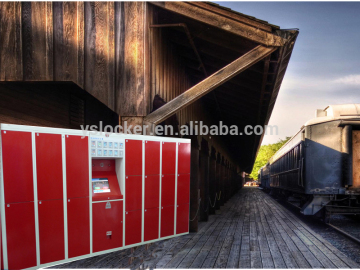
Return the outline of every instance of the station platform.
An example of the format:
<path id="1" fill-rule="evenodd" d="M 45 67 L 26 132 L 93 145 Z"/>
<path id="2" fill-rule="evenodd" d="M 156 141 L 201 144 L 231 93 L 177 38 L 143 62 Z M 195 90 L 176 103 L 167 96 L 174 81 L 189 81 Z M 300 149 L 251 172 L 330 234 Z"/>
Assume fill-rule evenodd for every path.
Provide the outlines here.
<path id="1" fill-rule="evenodd" d="M 147 247 L 141 246 L 133 252 L 129 249 L 78 261 L 56 266 L 56 268 L 186 268 L 359 268 L 360 266 L 312 230 L 292 213 L 267 194 L 255 187 L 244 187 L 222 207 L 220 213 L 210 216 L 208 222 L 201 222 L 198 232 L 171 239 L 158 242 Z"/>

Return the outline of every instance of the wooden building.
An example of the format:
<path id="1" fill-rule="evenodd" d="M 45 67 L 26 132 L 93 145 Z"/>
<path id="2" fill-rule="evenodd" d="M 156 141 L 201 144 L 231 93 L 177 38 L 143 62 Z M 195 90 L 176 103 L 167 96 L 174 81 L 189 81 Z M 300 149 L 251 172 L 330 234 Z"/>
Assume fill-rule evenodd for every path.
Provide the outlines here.
<path id="1" fill-rule="evenodd" d="M 241 132 L 246 125 L 266 125 L 270 117 L 298 34 L 298 30 L 282 30 L 277 26 L 209 2 L 19 2 L 1 2 L 0 7 L 0 110 L 1 123 L 11 123 L 76 128 L 81 124 L 91 124 L 101 120 L 112 125 L 127 123 L 147 124 L 153 129 L 160 124 L 167 123 L 177 128 L 181 125 L 190 125 L 190 121 L 200 121 L 209 126 L 222 122 L 226 126 L 237 125 Z M 188 135 L 192 140 L 191 209 L 191 230 L 197 230 L 197 219 L 205 220 L 243 185 L 243 173 L 251 170 L 263 136 L 232 136 Z"/>

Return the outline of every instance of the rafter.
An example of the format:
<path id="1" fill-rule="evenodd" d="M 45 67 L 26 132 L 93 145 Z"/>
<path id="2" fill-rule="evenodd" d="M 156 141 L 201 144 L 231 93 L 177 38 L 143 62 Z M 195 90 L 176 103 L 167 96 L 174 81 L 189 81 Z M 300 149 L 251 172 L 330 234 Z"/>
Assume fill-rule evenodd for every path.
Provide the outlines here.
<path id="1" fill-rule="evenodd" d="M 189 17 L 196 20 L 201 22 L 221 29 L 245 38 L 260 44 L 267 46 L 273 46 L 277 47 L 285 45 L 286 39 L 258 28 L 251 26 L 233 19 L 227 17 L 223 17 L 219 18 L 218 14 L 215 13 L 190 4 L 185 2 L 176 2 L 168 1 L 166 2 L 151 2 L 155 5 L 165 9 L 169 11 L 175 12 L 184 16 Z"/>

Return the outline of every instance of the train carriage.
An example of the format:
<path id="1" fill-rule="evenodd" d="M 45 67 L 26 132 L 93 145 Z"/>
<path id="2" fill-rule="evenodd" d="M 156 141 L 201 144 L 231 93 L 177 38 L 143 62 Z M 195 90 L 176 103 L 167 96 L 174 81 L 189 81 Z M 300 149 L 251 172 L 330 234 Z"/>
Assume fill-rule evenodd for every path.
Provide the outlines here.
<path id="1" fill-rule="evenodd" d="M 269 173 L 269 165 L 267 162 L 267 164 L 260 168 L 258 178 L 260 188 L 261 187 L 266 190 L 268 190 L 270 188 Z"/>
<path id="2" fill-rule="evenodd" d="M 269 177 L 269 187 L 272 193 L 285 197 L 290 202 L 299 207 L 304 215 L 325 215 L 326 220 L 332 214 L 336 213 L 349 214 L 360 214 L 360 170 L 359 166 L 360 158 L 360 104 L 346 104 L 344 105 L 332 105 L 316 112 L 317 117 L 306 122 L 299 132 L 294 136 L 271 158 L 266 166 L 260 169 L 261 185 L 265 186 Z M 270 177 L 265 173 L 268 169 Z"/>

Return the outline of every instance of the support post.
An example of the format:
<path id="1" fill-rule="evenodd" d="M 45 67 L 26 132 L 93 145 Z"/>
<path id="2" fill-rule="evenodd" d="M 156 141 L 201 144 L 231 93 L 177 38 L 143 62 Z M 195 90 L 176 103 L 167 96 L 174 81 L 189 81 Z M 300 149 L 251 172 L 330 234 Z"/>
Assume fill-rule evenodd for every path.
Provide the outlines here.
<path id="1" fill-rule="evenodd" d="M 192 232 L 196 232 L 198 231 L 198 227 L 199 207 L 199 166 L 198 167 L 199 161 L 199 146 L 196 137 L 191 139 L 191 163 L 190 186 L 190 216 L 189 231 Z"/>
<path id="2" fill-rule="evenodd" d="M 209 196 L 211 204 L 209 207 L 209 214 L 215 214 L 215 210 L 216 198 L 215 199 L 216 191 L 216 155 L 215 150 L 212 146 L 211 157 L 210 157 L 209 176 Z"/>
<path id="3" fill-rule="evenodd" d="M 209 153 L 207 143 L 204 139 L 201 144 L 200 157 L 199 168 L 200 166 L 200 191 L 201 195 L 200 218 L 201 221 L 208 221 L 209 211 L 209 157 Z"/>
<path id="4" fill-rule="evenodd" d="M 220 194 L 221 187 L 220 189 L 221 175 L 221 157 L 220 153 L 218 153 L 216 163 L 216 183 L 215 185 L 217 197 L 216 199 L 215 210 L 220 210 L 220 198 L 221 192 Z"/>

